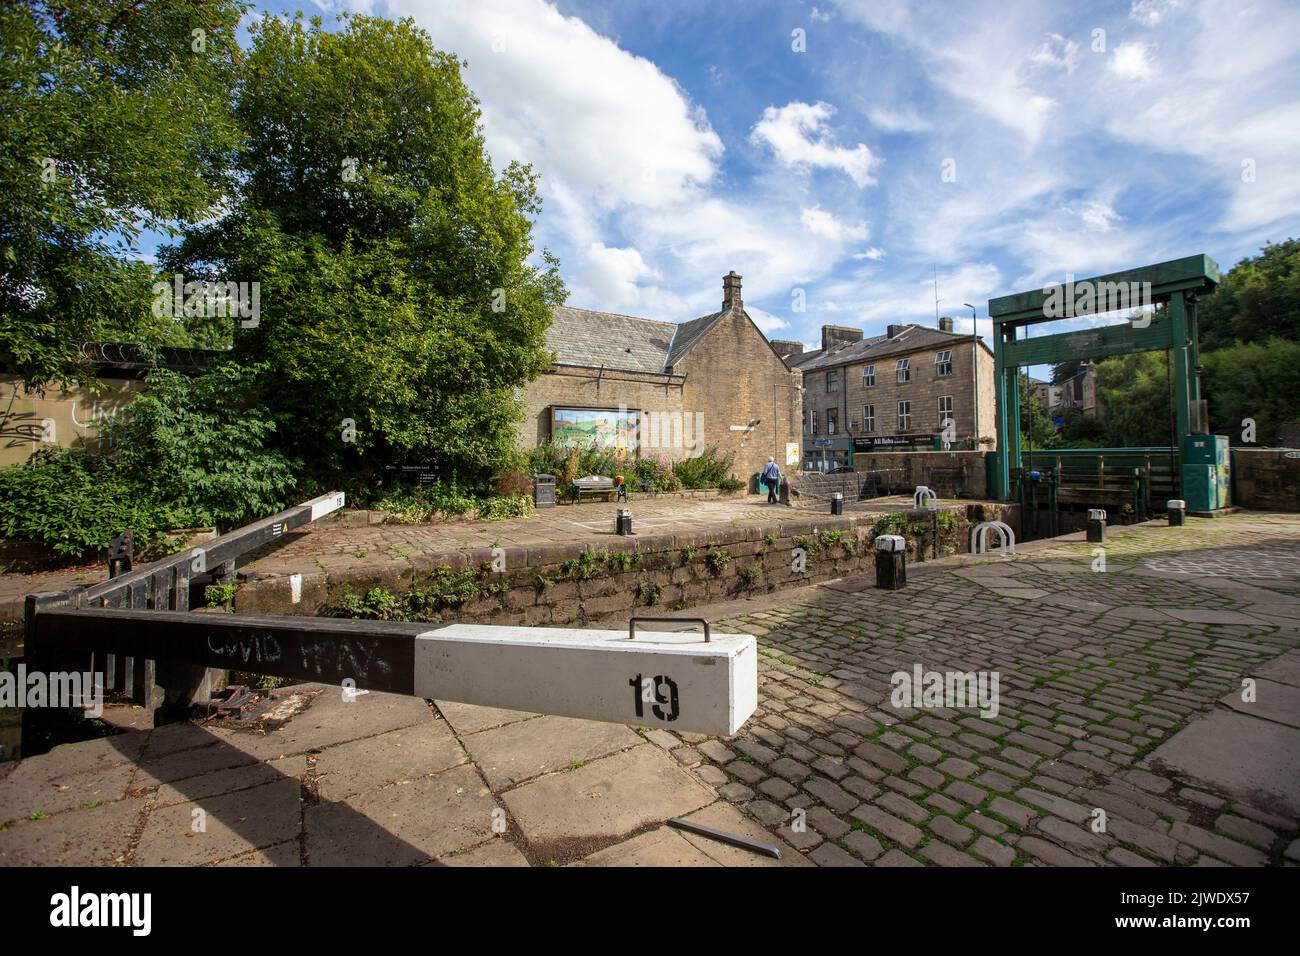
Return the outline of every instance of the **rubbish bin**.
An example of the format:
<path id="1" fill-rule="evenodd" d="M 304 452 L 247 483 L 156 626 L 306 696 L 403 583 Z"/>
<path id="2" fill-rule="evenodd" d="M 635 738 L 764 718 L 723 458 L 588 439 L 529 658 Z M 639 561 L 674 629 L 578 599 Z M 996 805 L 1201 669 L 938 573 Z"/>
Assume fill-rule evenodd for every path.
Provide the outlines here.
<path id="1" fill-rule="evenodd" d="M 556 480 L 554 475 L 540 474 L 535 477 L 534 490 L 534 499 L 536 508 L 556 506 Z"/>

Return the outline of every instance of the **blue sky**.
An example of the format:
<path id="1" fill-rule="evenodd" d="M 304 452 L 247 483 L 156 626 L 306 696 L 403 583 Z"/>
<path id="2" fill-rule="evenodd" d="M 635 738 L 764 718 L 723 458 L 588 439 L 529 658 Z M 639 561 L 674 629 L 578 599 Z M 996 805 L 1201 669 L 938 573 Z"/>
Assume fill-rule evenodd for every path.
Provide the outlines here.
<path id="1" fill-rule="evenodd" d="M 525 159 L 540 171 L 544 206 L 536 238 L 560 257 L 572 305 L 680 321 L 718 308 L 724 272 L 741 272 L 747 309 L 770 336 L 816 343 L 822 323 L 861 326 L 871 335 L 892 321 L 934 322 L 933 270 L 938 269 L 939 309 L 969 331 L 970 301 L 983 319 L 991 296 L 1205 251 L 1225 269 L 1266 242 L 1300 234 L 1300 6 L 1293 2 L 1212 3 L 1183 0 L 896 3 L 885 0 L 612 2 L 589 0 L 306 0 L 302 4 L 261 3 L 259 10 L 319 13 L 347 9 L 416 19 L 440 45 L 469 61 L 466 80 L 482 101 L 485 136 L 495 164 Z"/>

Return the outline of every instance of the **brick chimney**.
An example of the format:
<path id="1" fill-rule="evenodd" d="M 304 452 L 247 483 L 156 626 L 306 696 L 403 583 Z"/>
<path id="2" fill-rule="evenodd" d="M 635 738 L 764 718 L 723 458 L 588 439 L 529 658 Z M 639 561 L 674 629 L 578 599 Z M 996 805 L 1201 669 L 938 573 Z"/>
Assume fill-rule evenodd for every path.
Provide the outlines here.
<path id="1" fill-rule="evenodd" d="M 722 306 L 723 310 L 741 309 L 743 307 L 741 291 L 741 276 L 732 269 L 723 279 L 723 287 L 724 293 Z"/>
<path id="2" fill-rule="evenodd" d="M 856 328 L 828 325 L 822 325 L 822 351 L 831 351 L 862 340 L 864 331 Z"/>
<path id="3" fill-rule="evenodd" d="M 887 338 L 892 339 L 898 336 L 909 327 L 905 324 L 891 324 L 887 326 Z"/>
<path id="4" fill-rule="evenodd" d="M 952 317 L 945 316 L 939 318 L 939 330 L 948 333 L 952 333 L 954 329 L 954 321 Z"/>
<path id="5" fill-rule="evenodd" d="M 803 353 L 804 347 L 801 342 L 786 340 L 771 340 L 770 343 L 779 356 L 783 359 L 785 359 L 793 355 L 799 355 Z"/>

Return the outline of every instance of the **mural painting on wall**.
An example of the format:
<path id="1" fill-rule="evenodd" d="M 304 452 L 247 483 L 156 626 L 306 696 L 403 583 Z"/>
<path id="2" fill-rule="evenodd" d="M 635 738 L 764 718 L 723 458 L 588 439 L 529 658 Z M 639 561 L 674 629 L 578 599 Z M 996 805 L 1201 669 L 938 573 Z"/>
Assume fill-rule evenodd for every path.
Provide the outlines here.
<path id="1" fill-rule="evenodd" d="M 613 450 L 631 451 L 636 448 L 639 419 L 639 414 L 636 410 L 617 409 L 565 408 L 556 406 L 552 413 L 552 442 L 558 446 L 584 445 Z"/>

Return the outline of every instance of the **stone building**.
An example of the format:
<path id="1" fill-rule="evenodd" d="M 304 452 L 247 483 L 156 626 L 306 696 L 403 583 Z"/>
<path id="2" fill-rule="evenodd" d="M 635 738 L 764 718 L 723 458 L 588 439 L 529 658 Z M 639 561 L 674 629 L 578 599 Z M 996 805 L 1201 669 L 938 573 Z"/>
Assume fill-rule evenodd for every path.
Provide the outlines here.
<path id="1" fill-rule="evenodd" d="M 1048 407 L 1049 412 L 1055 415 L 1074 409 L 1081 410 L 1084 414 L 1101 416 L 1103 412 L 1098 395 L 1096 365 L 1090 361 L 1084 361 L 1072 376 L 1063 380 L 1057 390 L 1057 401 Z"/>
<path id="2" fill-rule="evenodd" d="M 1027 375 L 1030 385 L 1044 410 L 1050 412 L 1061 403 L 1063 395 L 1062 387 Z"/>
<path id="3" fill-rule="evenodd" d="M 785 467 L 787 444 L 799 450 L 801 414 L 799 395 L 800 374 L 790 369 L 743 309 L 740 276 L 733 271 L 724 277 L 721 310 L 680 324 L 664 321 L 569 307 L 555 307 L 546 342 L 554 357 L 549 370 L 525 388 L 525 416 L 518 433 L 520 447 L 531 447 L 553 440 L 582 439 L 627 446 L 630 453 L 679 460 L 710 446 L 735 456 L 734 475 L 747 479 L 773 455 Z"/>
<path id="4" fill-rule="evenodd" d="M 780 342 L 773 344 L 804 377 L 804 467 L 826 470 L 848 467 L 857 455 L 879 451 L 933 448 L 936 437 L 956 448 L 991 447 L 996 434 L 993 353 L 980 339 L 952 332 L 952 319 L 943 318 L 938 329 L 913 324 L 889 325 L 885 334 L 865 338 L 861 329 L 823 325 L 821 349 L 805 353 L 800 343 Z"/>

